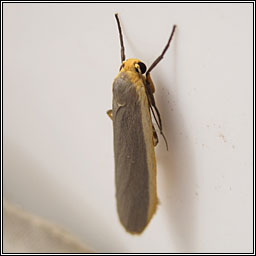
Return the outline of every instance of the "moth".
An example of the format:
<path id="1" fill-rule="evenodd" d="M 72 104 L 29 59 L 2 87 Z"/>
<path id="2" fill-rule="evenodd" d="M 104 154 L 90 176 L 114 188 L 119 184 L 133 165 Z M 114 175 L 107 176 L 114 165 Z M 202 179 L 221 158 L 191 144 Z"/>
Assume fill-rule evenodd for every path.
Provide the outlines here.
<path id="1" fill-rule="evenodd" d="M 115 178 L 117 209 L 119 217 L 121 223 L 128 232 L 132 234 L 138 234 L 142 233 L 154 214 L 158 203 L 156 184 L 156 163 L 154 147 L 157 145 L 158 141 L 156 130 L 152 122 L 153 117 L 158 128 L 166 143 L 167 150 L 168 144 L 163 132 L 161 117 L 154 98 L 155 88 L 151 78 L 150 73 L 163 58 L 165 53 L 168 49 L 177 25 L 174 25 L 168 41 L 160 56 L 151 65 L 148 70 L 143 62 L 138 59 L 126 59 L 122 32 L 118 14 L 115 15 L 118 27 L 121 49 L 121 66 L 119 72 L 115 78 L 113 84 L 113 92 L 112 109 L 107 112 L 113 123 L 115 171 Z"/>

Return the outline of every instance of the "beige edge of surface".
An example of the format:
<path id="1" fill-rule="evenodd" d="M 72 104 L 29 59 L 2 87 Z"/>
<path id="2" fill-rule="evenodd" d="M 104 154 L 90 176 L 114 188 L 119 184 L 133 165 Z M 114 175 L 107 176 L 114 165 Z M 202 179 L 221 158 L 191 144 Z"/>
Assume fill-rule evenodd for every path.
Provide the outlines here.
<path id="1" fill-rule="evenodd" d="M 57 225 L 43 219 L 39 217 L 26 212 L 4 200 L 3 201 L 3 252 L 6 253 L 94 253 L 95 251 L 81 243 L 78 239 Z"/>

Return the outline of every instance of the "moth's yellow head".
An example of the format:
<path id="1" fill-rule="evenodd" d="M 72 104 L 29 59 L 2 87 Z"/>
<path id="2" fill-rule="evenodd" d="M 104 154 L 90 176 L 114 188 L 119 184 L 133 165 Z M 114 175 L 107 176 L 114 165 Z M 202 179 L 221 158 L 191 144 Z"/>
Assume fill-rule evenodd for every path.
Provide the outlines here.
<path id="1" fill-rule="evenodd" d="M 124 61 L 123 61 L 121 66 L 120 69 L 121 73 L 123 71 L 127 72 L 128 71 L 140 74 L 144 74 L 146 71 L 146 65 L 138 59 L 128 59 Z"/>

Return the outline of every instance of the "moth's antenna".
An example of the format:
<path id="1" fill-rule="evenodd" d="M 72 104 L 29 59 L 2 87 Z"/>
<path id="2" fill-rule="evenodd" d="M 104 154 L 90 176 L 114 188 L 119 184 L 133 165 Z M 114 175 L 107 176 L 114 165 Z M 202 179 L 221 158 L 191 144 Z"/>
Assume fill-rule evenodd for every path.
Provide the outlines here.
<path id="1" fill-rule="evenodd" d="M 147 72 L 146 71 L 146 75 L 150 73 L 155 66 L 163 59 L 165 53 L 169 47 L 171 41 L 175 31 L 176 27 L 176 25 L 174 25 L 170 36 L 166 46 L 165 47 L 162 53 L 152 64 L 149 68 Z"/>
<path id="2" fill-rule="evenodd" d="M 115 16 L 117 22 L 119 33 L 120 40 L 121 50 L 121 61 L 122 63 L 125 59 L 124 46 L 122 32 L 120 23 L 118 15 L 118 13 L 116 13 Z"/>

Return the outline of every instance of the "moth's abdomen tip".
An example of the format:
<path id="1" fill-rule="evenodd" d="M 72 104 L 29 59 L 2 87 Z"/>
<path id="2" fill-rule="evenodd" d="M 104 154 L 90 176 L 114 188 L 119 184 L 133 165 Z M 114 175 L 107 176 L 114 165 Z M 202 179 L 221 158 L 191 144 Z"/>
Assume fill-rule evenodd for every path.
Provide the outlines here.
<path id="1" fill-rule="evenodd" d="M 128 233 L 132 235 L 141 235 L 146 229 L 149 223 L 151 222 L 152 218 L 156 211 L 157 205 L 159 202 L 158 200 L 157 203 L 153 213 L 148 217 L 147 221 L 144 225 L 134 226 L 132 227 L 122 222 L 121 218 L 120 221 L 122 225 L 126 231 Z"/>
<path id="2" fill-rule="evenodd" d="M 132 235 L 141 235 L 145 229 L 146 227 L 146 226 L 141 229 L 139 230 L 130 230 L 126 227 L 124 227 L 126 231 L 127 232 Z"/>

